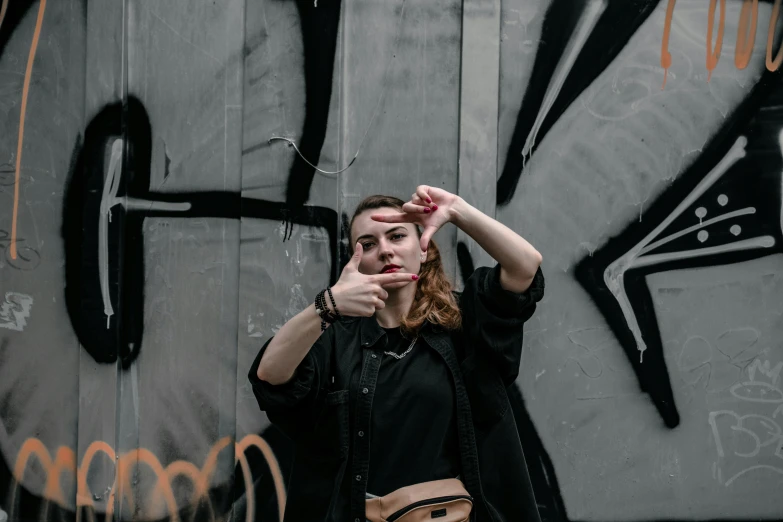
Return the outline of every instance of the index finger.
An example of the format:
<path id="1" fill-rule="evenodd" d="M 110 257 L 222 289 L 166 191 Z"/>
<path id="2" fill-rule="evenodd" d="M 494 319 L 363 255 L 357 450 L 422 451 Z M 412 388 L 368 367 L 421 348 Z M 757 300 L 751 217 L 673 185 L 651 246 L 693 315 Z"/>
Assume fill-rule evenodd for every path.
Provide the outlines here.
<path id="1" fill-rule="evenodd" d="M 416 191 L 416 195 L 418 195 L 422 200 L 428 202 L 426 203 L 431 203 L 432 201 L 428 194 L 429 186 L 423 185 L 421 185 L 417 187 Z"/>
<path id="2" fill-rule="evenodd" d="M 373 214 L 370 216 L 372 220 L 380 222 L 393 223 L 398 223 L 411 222 L 414 218 L 408 213 L 398 213 L 394 214 Z"/>
<path id="3" fill-rule="evenodd" d="M 420 278 L 415 274 L 403 272 L 396 272 L 394 273 L 384 274 L 380 274 L 373 277 L 373 282 L 381 285 L 381 286 L 394 283 L 401 282 L 408 282 L 412 280 L 417 280 Z"/>

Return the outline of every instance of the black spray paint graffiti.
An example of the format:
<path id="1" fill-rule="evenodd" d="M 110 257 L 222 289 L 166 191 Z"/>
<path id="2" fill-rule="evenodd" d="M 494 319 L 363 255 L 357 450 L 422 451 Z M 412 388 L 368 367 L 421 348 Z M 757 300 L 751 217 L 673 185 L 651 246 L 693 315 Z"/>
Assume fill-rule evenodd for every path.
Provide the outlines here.
<path id="1" fill-rule="evenodd" d="M 301 137 L 297 142 L 300 153 L 295 155 L 287 183 L 286 202 L 293 207 L 299 207 L 307 201 L 314 178 L 315 170 L 304 158 L 317 166 L 326 136 L 332 89 L 334 64 L 336 51 L 341 9 L 341 0 L 322 0 L 317 4 L 311 0 L 297 0 L 296 4 L 300 20 L 300 26 L 304 52 L 305 102 L 305 117 Z M 267 141 L 242 150 L 244 155 L 266 146 Z"/>
<path id="2" fill-rule="evenodd" d="M 661 0 L 608 0 L 602 12 L 602 2 L 595 0 L 554 0 L 550 4 L 544 17 L 540 41 L 530 79 L 519 112 L 501 175 L 497 180 L 497 205 L 506 205 L 511 201 L 523 170 L 525 158 L 531 157 L 537 146 L 558 119 L 581 93 L 610 65 Z M 573 66 L 563 71 L 558 71 L 558 63 L 569 61 Z M 579 34 L 584 34 L 584 41 L 579 40 Z"/>
<path id="3" fill-rule="evenodd" d="M 650 397 L 667 426 L 674 429 L 680 422 L 665 362 L 661 338 L 650 292 L 645 282 L 646 275 L 668 270 L 729 264 L 783 252 L 783 235 L 781 217 L 781 169 L 783 165 L 780 139 L 783 97 L 780 93 L 781 79 L 779 73 L 766 73 L 743 103 L 726 120 L 726 124 L 704 149 L 699 158 L 659 197 L 638 222 L 634 220 L 625 230 L 594 253 L 585 257 L 576 267 L 576 278 L 592 298 L 622 346 L 637 375 L 641 387 Z"/>
<path id="4" fill-rule="evenodd" d="M 246 198 L 237 193 L 218 191 L 171 193 L 157 193 L 150 190 L 150 171 L 152 132 L 145 108 L 137 98 L 130 97 L 127 102 L 109 105 L 93 118 L 86 130 L 83 143 L 77 143 L 66 188 L 62 232 L 65 246 L 66 304 L 69 316 L 80 342 L 97 362 L 113 363 L 119 355 L 125 368 L 138 356 L 143 339 L 144 261 L 142 225 L 146 217 L 171 217 L 186 218 L 209 217 L 234 219 L 251 218 L 271 220 L 323 228 L 328 233 L 334 280 L 338 270 L 338 217 L 333 209 Z"/>
<path id="5" fill-rule="evenodd" d="M 10 0 L 6 2 L 0 2 L 0 4 L 5 4 L 5 13 L 2 19 L 2 25 L 0 25 L 0 56 L 2 56 L 6 44 L 17 27 L 28 11 L 36 1 L 34 0 Z"/>
<path id="6" fill-rule="evenodd" d="M 660 336 L 649 293 L 644 282 L 645 275 L 674 267 L 699 266 L 768 255 L 773 247 L 717 247 L 721 254 L 695 253 L 693 247 L 684 246 L 685 237 L 667 240 L 665 246 L 653 243 L 665 235 L 663 229 L 657 230 L 682 201 L 682 194 L 693 196 L 688 187 L 694 188 L 706 179 L 717 158 L 722 158 L 740 135 L 738 128 L 759 111 L 771 89 L 779 84 L 779 73 L 765 72 L 751 95 L 736 109 L 701 157 L 659 200 L 644 216 L 641 223 L 632 223 L 624 232 L 593 255 L 582 260 L 575 271 L 576 277 L 593 299 L 622 346 L 631 363 L 641 387 L 650 397 L 668 428 L 674 428 L 680 423 L 661 346 Z M 530 82 L 521 107 L 497 190 L 498 205 L 506 205 L 511 201 L 524 167 L 525 158 L 530 158 L 547 132 L 584 89 L 610 64 L 657 5 L 659 0 L 608 1 L 582 0 L 577 9 L 567 0 L 555 0 L 547 10 Z M 666 253 L 667 262 L 648 262 L 654 257 L 632 259 L 632 248 L 654 230 L 659 237 L 650 239 L 645 253 Z M 739 227 L 746 231 L 776 230 L 777 218 L 759 213 L 741 218 L 764 226 Z M 723 235 L 713 232 L 704 248 L 716 241 L 736 239 L 727 229 Z M 765 138 L 753 137 L 747 152 L 749 162 L 754 155 L 756 144 L 769 137 L 770 129 Z M 670 230 L 682 221 L 674 220 L 663 227 Z M 559 69 L 559 62 L 571 63 L 570 68 Z M 774 171 L 774 162 L 759 159 Z M 767 201 L 763 206 L 775 207 L 774 203 Z M 644 364 L 640 357 L 639 350 L 644 351 Z M 742 129 L 750 134 L 755 129 Z"/>

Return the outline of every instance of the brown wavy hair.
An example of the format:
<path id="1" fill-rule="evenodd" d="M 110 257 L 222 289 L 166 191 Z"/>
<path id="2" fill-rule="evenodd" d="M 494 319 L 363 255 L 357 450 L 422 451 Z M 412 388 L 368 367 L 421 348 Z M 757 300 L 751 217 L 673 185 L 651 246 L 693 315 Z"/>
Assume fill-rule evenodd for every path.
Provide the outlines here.
<path id="1" fill-rule="evenodd" d="M 452 284 L 445 273 L 440 252 L 435 242 L 431 239 L 427 252 L 425 261 L 422 263 L 414 299 L 410 309 L 401 319 L 401 326 L 403 333 L 416 336 L 426 320 L 449 330 L 455 330 L 461 327 L 461 313 L 452 291 Z M 355 210 L 350 222 L 349 231 L 351 231 L 356 217 L 364 211 L 382 208 L 392 208 L 402 211 L 404 201 L 396 197 L 380 195 L 373 195 L 362 200 Z M 419 227 L 414 225 L 420 239 L 421 231 Z M 351 254 L 354 248 L 353 241 L 351 241 Z"/>

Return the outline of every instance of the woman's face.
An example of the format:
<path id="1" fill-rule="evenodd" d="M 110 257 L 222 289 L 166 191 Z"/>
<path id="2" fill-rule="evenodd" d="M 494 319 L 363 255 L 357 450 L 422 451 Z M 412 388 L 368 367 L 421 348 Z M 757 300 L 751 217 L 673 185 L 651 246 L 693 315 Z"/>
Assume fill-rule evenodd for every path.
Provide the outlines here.
<path id="1" fill-rule="evenodd" d="M 418 275 L 422 263 L 419 237 L 414 224 L 408 223 L 385 223 L 372 220 L 370 216 L 374 214 L 397 214 L 402 211 L 395 208 L 383 207 L 385 208 L 366 210 L 355 217 L 351 231 L 352 245 L 359 243 L 363 246 L 363 254 L 359 267 L 359 271 L 364 274 L 375 274 L 393 272 L 405 272 Z M 397 283 L 384 287 L 388 290 L 402 288 L 414 281 Z"/>

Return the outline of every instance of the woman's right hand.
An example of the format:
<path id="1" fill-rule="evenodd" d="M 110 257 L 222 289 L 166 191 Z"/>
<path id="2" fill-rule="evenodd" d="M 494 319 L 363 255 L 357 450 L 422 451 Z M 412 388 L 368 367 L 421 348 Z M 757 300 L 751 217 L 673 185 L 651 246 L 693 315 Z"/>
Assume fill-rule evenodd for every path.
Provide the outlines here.
<path id="1" fill-rule="evenodd" d="M 370 317 L 378 310 L 384 308 L 388 294 L 383 286 L 395 283 L 419 280 L 416 274 L 400 272 L 370 275 L 359 273 L 359 267 L 363 253 L 363 249 L 360 243 L 357 243 L 354 254 L 344 268 L 338 281 L 331 289 L 340 314 L 344 316 L 361 316 Z M 328 306 L 332 309 L 332 303 L 327 299 Z"/>

